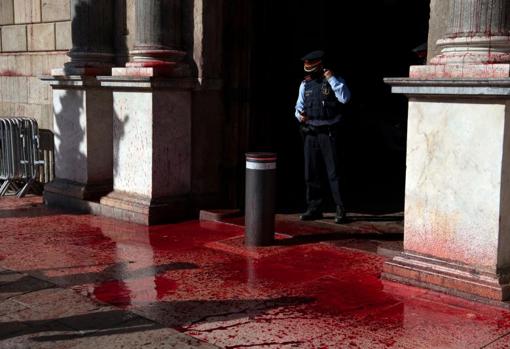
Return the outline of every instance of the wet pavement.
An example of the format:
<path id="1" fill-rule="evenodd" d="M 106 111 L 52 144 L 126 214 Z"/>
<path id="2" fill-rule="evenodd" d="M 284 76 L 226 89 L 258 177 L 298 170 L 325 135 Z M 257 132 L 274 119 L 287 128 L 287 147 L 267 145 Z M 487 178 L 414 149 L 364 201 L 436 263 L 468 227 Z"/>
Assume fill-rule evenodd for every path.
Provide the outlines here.
<path id="1" fill-rule="evenodd" d="M 277 222 L 277 242 L 274 246 L 248 250 L 243 245 L 242 219 L 230 218 L 226 222 L 192 221 L 148 228 L 97 216 L 76 214 L 45 208 L 38 197 L 21 199 L 0 198 L 0 348 L 200 348 L 510 348 L 510 311 L 429 291 L 384 281 L 379 278 L 384 260 L 401 249 L 402 229 L 398 217 L 383 218 L 351 215 L 351 223 L 342 226 L 331 224 L 331 219 L 304 225 L 293 215 L 279 215 Z"/>

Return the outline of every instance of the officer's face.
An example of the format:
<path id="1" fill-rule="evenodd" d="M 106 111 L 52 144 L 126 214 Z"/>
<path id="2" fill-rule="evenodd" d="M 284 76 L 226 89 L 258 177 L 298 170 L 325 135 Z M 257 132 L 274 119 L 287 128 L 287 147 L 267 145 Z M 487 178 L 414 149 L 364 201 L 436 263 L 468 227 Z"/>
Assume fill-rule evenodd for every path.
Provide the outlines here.
<path id="1" fill-rule="evenodd" d="M 305 60 L 304 63 L 304 71 L 307 73 L 311 74 L 319 72 L 322 66 L 322 62 L 319 60 L 312 60 L 314 61 Z"/>

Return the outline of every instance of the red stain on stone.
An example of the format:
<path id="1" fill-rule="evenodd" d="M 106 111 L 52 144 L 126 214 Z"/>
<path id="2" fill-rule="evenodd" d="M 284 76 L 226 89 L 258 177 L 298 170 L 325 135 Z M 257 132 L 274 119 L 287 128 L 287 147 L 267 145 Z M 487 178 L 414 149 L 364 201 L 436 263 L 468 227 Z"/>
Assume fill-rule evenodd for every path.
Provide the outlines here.
<path id="1" fill-rule="evenodd" d="M 176 290 L 178 286 L 177 282 L 171 279 L 163 277 L 156 277 L 155 282 L 156 289 L 157 293 L 157 300 L 161 300 L 166 296 L 170 294 Z"/>
<path id="2" fill-rule="evenodd" d="M 355 312 L 357 317 L 368 315 L 375 309 L 389 306 L 396 305 L 399 301 L 389 294 L 383 292 L 383 288 L 380 280 L 373 276 L 358 275 L 350 279 L 340 280 L 328 277 L 320 280 L 316 285 L 310 285 L 309 295 L 318 300 L 310 306 L 319 313 L 337 316 L 344 316 Z"/>
<path id="3" fill-rule="evenodd" d="M 121 307 L 128 307 L 131 303 L 130 291 L 127 288 L 124 282 L 120 280 L 112 280 L 103 283 L 94 289 L 93 295 L 99 301 Z"/>
<path id="4" fill-rule="evenodd" d="M 166 277 L 159 276 L 157 277 L 149 277 L 131 280 L 112 280 L 104 282 L 94 288 L 93 294 L 96 299 L 102 302 L 125 308 L 131 305 L 136 305 L 149 304 L 162 299 L 177 289 L 177 282 Z"/>
<path id="5" fill-rule="evenodd" d="M 18 76 L 24 76 L 24 74 L 11 70 L 0 70 L 0 76 L 4 76 L 9 77 L 9 76 L 13 77 Z"/>

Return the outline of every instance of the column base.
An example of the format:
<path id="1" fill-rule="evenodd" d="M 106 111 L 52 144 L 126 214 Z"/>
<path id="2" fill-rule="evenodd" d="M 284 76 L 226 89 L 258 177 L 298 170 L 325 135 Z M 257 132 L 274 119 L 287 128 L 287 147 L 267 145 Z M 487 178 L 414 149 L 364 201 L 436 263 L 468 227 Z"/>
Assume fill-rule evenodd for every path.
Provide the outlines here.
<path id="1" fill-rule="evenodd" d="M 68 180 L 58 178 L 45 185 L 44 194 L 49 193 L 56 194 L 64 198 L 68 197 L 81 200 L 89 200 L 94 201 L 107 194 L 113 190 L 113 180 L 106 181 L 103 183 L 80 183 Z"/>
<path id="2" fill-rule="evenodd" d="M 111 71 L 111 67 L 66 67 L 62 68 L 55 68 L 51 70 L 51 76 L 55 77 L 70 76 L 92 76 L 109 75 Z"/>
<path id="3" fill-rule="evenodd" d="M 191 198 L 187 196 L 177 197 L 169 197 L 153 199 L 137 195 L 114 191 L 101 199 L 102 214 L 109 217 L 145 225 L 150 225 L 175 222 L 181 220 L 193 217 L 193 213 Z"/>
<path id="4" fill-rule="evenodd" d="M 388 280 L 434 290 L 460 297 L 481 301 L 485 301 L 489 303 L 505 301 L 510 298 L 510 292 L 509 273 L 504 273 L 498 274 L 478 271 L 474 267 L 464 266 L 441 260 L 410 253 L 404 252 L 389 261 L 385 262 L 383 269 L 382 278 Z"/>
<path id="5" fill-rule="evenodd" d="M 481 65 L 486 64 L 510 63 L 510 52 L 508 48 L 508 43 L 510 36 L 504 35 L 482 35 L 485 33 L 473 33 L 473 35 L 458 35 L 441 39 L 437 41 L 437 46 L 441 48 L 441 53 L 431 59 L 431 64 L 477 64 Z"/>
<path id="6" fill-rule="evenodd" d="M 510 64 L 438 64 L 436 65 L 429 65 L 411 66 L 410 68 L 409 77 L 413 79 L 451 79 L 474 78 L 480 79 L 499 78 L 501 79 L 510 77 Z"/>
<path id="7" fill-rule="evenodd" d="M 188 65 L 182 63 L 172 62 L 161 62 L 155 61 L 153 62 L 141 62 L 127 63 L 126 67 L 112 68 L 111 72 L 111 76 L 116 77 L 129 77 L 133 78 L 140 77 L 163 77 L 178 78 L 189 77 L 191 73 Z"/>

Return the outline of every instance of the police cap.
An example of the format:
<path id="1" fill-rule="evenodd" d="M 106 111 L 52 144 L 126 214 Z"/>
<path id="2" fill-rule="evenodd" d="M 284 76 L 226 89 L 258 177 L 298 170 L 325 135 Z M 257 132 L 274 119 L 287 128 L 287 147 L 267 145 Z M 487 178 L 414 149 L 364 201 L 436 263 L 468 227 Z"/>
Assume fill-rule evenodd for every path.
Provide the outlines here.
<path id="1" fill-rule="evenodd" d="M 300 59 L 303 61 L 310 61 L 321 60 L 324 56 L 325 55 L 324 51 L 318 50 L 317 51 L 313 51 L 307 54 Z"/>

